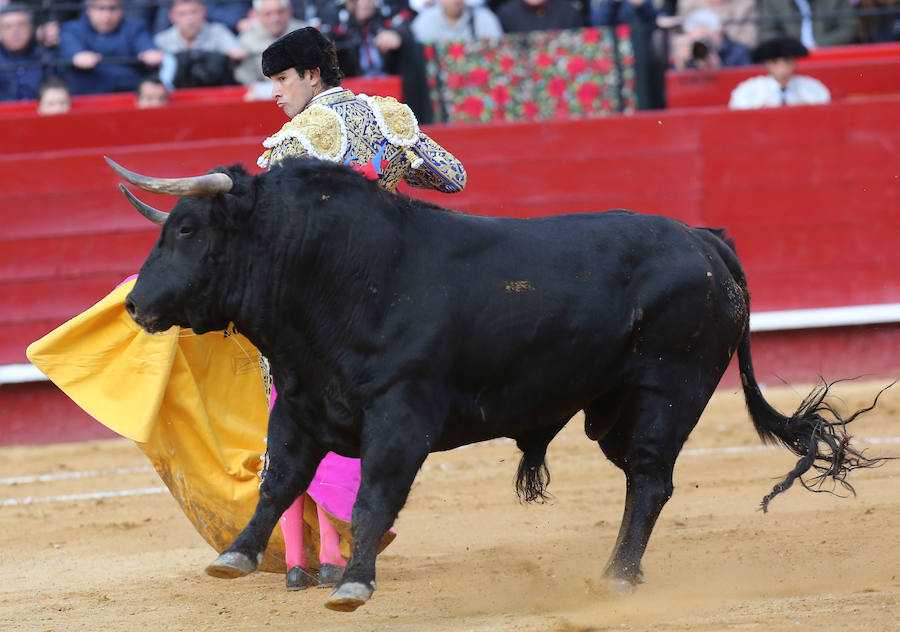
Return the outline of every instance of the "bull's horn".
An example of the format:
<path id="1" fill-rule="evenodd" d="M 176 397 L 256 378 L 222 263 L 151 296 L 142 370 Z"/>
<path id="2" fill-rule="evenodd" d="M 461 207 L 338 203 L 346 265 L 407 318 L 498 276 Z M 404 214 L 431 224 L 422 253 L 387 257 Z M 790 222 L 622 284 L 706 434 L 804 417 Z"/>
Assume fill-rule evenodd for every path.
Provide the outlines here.
<path id="1" fill-rule="evenodd" d="M 150 206 L 141 201 L 137 198 L 123 185 L 119 184 L 120 188 L 134 208 L 146 218 L 155 223 L 161 226 L 165 223 L 168 217 L 168 213 L 161 211 Z"/>
<path id="2" fill-rule="evenodd" d="M 108 157 L 104 157 L 110 166 L 126 181 L 144 190 L 156 193 L 180 196 L 212 196 L 230 191 L 233 186 L 233 181 L 226 173 L 212 173 L 200 176 L 179 178 L 154 178 L 141 175 L 128 170 L 119 165 Z"/>

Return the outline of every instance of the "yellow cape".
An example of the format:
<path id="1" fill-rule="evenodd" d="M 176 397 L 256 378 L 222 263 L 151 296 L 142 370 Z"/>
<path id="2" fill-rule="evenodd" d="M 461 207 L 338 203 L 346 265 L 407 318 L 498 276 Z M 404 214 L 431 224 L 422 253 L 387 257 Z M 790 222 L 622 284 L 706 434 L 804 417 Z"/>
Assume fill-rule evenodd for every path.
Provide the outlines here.
<path id="1" fill-rule="evenodd" d="M 98 303 L 29 346 L 26 353 L 30 361 L 91 416 L 118 433 L 137 442 L 200 535 L 219 553 L 228 547 L 251 518 L 258 498 L 258 486 L 268 419 L 268 403 L 260 369 L 259 352 L 244 336 L 233 332 L 215 332 L 202 335 L 174 327 L 162 334 L 148 335 L 126 313 L 123 302 L 135 281 L 122 284 Z M 315 503 L 305 494 L 304 515 L 304 541 L 311 564 L 318 566 L 318 521 Z M 275 527 L 260 569 L 284 573 L 284 544 L 280 527 Z M 352 547 L 348 524 L 329 514 L 341 537 L 341 553 L 348 558 Z"/>

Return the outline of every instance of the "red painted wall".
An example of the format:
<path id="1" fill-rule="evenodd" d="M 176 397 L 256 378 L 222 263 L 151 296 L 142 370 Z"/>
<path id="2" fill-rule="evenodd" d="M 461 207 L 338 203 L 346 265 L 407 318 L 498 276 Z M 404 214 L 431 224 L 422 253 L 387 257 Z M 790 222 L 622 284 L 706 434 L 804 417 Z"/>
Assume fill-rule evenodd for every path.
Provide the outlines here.
<path id="1" fill-rule="evenodd" d="M 696 225 L 725 226 L 735 238 L 749 278 L 756 311 L 875 303 L 900 302 L 900 127 L 896 124 L 900 95 L 839 102 L 829 106 L 742 112 L 713 109 L 684 110 L 580 121 L 433 128 L 431 134 L 461 158 L 470 173 L 467 191 L 454 197 L 421 194 L 446 206 L 475 213 L 525 217 L 619 207 L 674 216 Z M 127 275 L 136 271 L 154 242 L 157 229 L 135 213 L 117 190 L 118 179 L 101 158 L 104 154 L 135 170 L 162 176 L 193 175 L 225 163 L 255 164 L 261 138 L 280 127 L 283 115 L 270 104 L 233 102 L 212 106 L 179 105 L 162 110 L 84 112 L 48 119 L 19 115 L 0 120 L 0 221 L 0 364 L 24 362 L 25 345 L 93 303 Z M 762 381 L 811 379 L 819 372 L 833 378 L 864 373 L 897 375 L 900 364 L 900 328 L 893 326 L 754 336 L 756 362 Z M 22 401 L 40 397 L 40 385 L 16 387 L 0 386 L 0 411 L 31 410 Z M 76 425 L 91 422 L 63 399 L 58 409 Z M 169 209 L 173 200 L 142 194 L 145 201 Z M 11 438 L 8 424 L 0 430 Z"/>

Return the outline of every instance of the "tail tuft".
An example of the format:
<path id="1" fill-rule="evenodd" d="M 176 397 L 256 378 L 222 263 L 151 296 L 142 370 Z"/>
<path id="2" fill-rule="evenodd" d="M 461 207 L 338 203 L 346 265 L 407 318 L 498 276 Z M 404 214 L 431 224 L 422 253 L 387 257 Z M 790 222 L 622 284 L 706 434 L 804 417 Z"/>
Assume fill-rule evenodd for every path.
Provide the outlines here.
<path id="1" fill-rule="evenodd" d="M 790 487 L 798 479 L 805 488 L 811 491 L 831 493 L 839 495 L 838 488 L 855 495 L 855 489 L 845 478 L 852 470 L 875 467 L 894 457 L 869 458 L 851 445 L 852 441 L 846 430 L 847 425 L 863 414 L 873 409 L 882 393 L 897 382 L 892 383 L 879 391 L 871 405 L 855 412 L 848 418 L 844 419 L 827 400 L 829 392 L 836 382 L 827 383 L 823 380 L 802 402 L 795 413 L 777 428 L 770 427 L 769 437 L 774 436 L 795 454 L 801 457 L 793 469 L 762 499 L 760 507 L 765 513 L 773 498 Z M 812 469 L 819 473 L 806 481 L 801 477 Z"/>

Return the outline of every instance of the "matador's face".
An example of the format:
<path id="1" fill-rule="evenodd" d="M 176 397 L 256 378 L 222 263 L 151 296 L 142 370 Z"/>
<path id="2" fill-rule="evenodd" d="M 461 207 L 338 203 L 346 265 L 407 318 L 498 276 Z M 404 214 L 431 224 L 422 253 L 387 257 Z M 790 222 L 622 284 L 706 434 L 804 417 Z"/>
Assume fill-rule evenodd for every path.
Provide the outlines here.
<path id="1" fill-rule="evenodd" d="M 321 91 L 321 79 L 319 69 L 305 70 L 301 76 L 295 68 L 289 68 L 268 78 L 272 83 L 272 96 L 278 107 L 282 108 L 287 118 L 292 118 L 302 111 L 313 97 Z"/>

